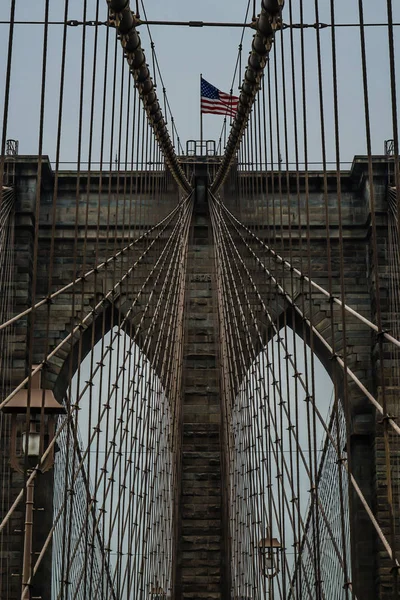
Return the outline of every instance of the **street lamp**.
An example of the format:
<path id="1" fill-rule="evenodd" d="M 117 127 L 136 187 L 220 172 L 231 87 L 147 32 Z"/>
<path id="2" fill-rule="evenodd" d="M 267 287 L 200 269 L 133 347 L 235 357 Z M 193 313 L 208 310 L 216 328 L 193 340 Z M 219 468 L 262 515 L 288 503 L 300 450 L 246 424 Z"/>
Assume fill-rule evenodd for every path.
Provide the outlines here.
<path id="1" fill-rule="evenodd" d="M 41 372 L 37 371 L 31 378 L 30 390 L 26 389 L 18 391 L 3 408 L 3 412 L 11 415 L 10 450 L 10 463 L 12 468 L 19 473 L 24 473 L 25 457 L 27 460 L 28 474 L 37 465 L 41 456 L 54 438 L 57 415 L 65 412 L 64 407 L 56 400 L 52 391 L 41 389 Z M 29 477 L 26 488 L 24 539 L 22 583 L 22 598 L 30 598 L 30 591 L 32 571 L 32 552 L 34 500 L 34 478 Z M 54 463 L 54 445 L 38 468 L 43 473 L 51 469 Z M 28 413 L 30 418 L 27 424 Z M 18 448 L 18 438 L 20 443 Z"/>
<path id="2" fill-rule="evenodd" d="M 31 390 L 23 389 L 16 393 L 8 403 L 2 409 L 4 413 L 11 414 L 10 457 L 11 468 L 20 473 L 24 473 L 23 458 L 27 455 L 29 462 L 28 467 L 32 465 L 33 460 L 36 465 L 39 457 L 54 438 L 57 415 L 65 412 L 64 407 L 56 400 L 52 391 L 41 389 L 41 370 L 31 377 Z M 48 471 L 54 464 L 54 445 L 39 468 L 42 473 Z M 27 424 L 28 410 L 30 418 Z M 20 444 L 18 449 L 18 441 L 20 437 Z"/>
<path id="3" fill-rule="evenodd" d="M 267 530 L 267 537 L 260 540 L 258 545 L 258 549 L 260 560 L 260 567 L 263 575 L 270 580 L 279 572 L 279 553 L 281 549 L 281 544 L 277 538 L 272 538 L 269 530 Z"/>

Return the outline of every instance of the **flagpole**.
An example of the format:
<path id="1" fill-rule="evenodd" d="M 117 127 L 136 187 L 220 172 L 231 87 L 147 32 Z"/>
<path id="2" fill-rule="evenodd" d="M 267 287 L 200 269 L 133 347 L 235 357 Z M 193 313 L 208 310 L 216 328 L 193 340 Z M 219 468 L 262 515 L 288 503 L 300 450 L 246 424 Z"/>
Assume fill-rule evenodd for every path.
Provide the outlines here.
<path id="1" fill-rule="evenodd" d="M 201 157 L 203 154 L 203 116 L 201 108 L 201 88 L 202 74 L 200 74 L 200 135 L 201 153 Z"/>

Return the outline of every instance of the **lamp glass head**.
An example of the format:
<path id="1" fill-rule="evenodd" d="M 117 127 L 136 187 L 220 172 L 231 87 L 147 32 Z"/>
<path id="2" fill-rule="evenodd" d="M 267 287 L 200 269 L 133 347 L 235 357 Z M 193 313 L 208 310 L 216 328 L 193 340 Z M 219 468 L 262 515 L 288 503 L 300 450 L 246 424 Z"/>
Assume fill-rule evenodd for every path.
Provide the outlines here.
<path id="1" fill-rule="evenodd" d="M 40 433 L 36 431 L 34 423 L 31 423 L 29 432 L 26 431 L 22 433 L 22 450 L 23 454 L 27 454 L 27 456 L 32 457 L 38 457 L 40 453 Z"/>

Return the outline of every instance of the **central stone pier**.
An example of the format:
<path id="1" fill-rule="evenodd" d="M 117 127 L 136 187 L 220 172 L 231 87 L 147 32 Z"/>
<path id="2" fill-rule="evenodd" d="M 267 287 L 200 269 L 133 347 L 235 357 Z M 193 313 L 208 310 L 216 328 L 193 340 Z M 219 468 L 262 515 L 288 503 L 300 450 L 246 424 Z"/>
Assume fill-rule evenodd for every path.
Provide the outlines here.
<path id="1" fill-rule="evenodd" d="M 223 559 L 222 544 L 221 510 L 222 500 L 220 430 L 220 403 L 217 364 L 217 308 L 214 293 L 214 255 L 211 225 L 207 203 L 206 181 L 200 178 L 197 184 L 193 219 L 191 227 L 188 256 L 186 304 L 186 333 L 184 353 L 184 385 L 181 508 L 181 531 L 179 543 L 179 562 L 177 582 L 177 600 L 222 600 L 222 563 Z"/>

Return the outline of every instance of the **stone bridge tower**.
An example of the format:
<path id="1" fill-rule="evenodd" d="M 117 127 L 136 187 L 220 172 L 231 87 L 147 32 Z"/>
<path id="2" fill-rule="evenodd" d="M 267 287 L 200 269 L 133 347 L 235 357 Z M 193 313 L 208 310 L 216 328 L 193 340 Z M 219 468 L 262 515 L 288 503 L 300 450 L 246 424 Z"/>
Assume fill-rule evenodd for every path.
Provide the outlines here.
<path id="1" fill-rule="evenodd" d="M 226 497 L 226 455 L 221 423 L 219 371 L 218 300 L 216 293 L 214 244 L 209 215 L 207 190 L 208 176 L 205 161 L 191 161 L 190 168 L 196 171 L 196 200 L 191 230 L 187 271 L 183 392 L 182 452 L 179 542 L 177 547 L 175 600 L 229 599 L 229 545 Z M 339 230 L 341 226 L 347 304 L 374 322 L 376 315 L 376 278 L 379 274 L 383 327 L 391 329 L 394 316 L 390 302 L 388 255 L 391 251 L 388 236 L 388 162 L 379 156 L 373 160 L 374 180 L 369 181 L 367 159 L 356 157 L 350 170 L 339 174 L 342 193 L 342 217 L 340 225 L 337 210 L 337 172 L 325 176 L 318 172 L 294 173 L 278 180 L 279 175 L 260 174 L 254 186 L 247 186 L 245 173 L 232 172 L 223 190 L 223 200 L 235 215 L 270 246 L 279 248 L 284 259 L 293 258 L 295 268 L 301 265 L 301 240 L 311 248 L 310 278 L 326 289 L 329 269 L 337 279 L 333 295 L 340 295 L 339 266 Z M 54 284 L 60 288 L 71 280 L 74 260 L 81 260 L 82 231 L 75 219 L 76 173 L 59 174 L 57 210 L 53 224 L 52 202 L 55 180 L 48 161 L 44 159 L 42 171 L 39 241 L 40 270 L 37 277 L 36 298 L 47 296 L 47 265 L 53 226 L 56 236 Z M 365 395 L 352 385 L 350 403 L 350 452 L 354 475 L 386 535 L 390 536 L 386 502 L 382 424 Z M 316 344 L 315 351 L 330 374 L 336 367 L 328 348 L 334 347 L 336 354 L 346 353 L 351 370 L 378 396 L 382 383 L 376 349 L 381 340 L 350 315 L 347 319 L 346 338 L 340 327 L 331 328 L 331 314 L 341 309 L 325 296 L 313 294 L 312 326 L 321 334 L 321 342 Z M 35 196 L 38 158 L 20 156 L 15 163 L 15 314 L 31 306 L 32 258 L 36 221 Z M 357 597 L 368 600 L 392 598 L 389 559 L 385 558 L 376 535 L 358 497 L 352 497 L 352 577 Z M 90 195 L 88 246 L 98 243 L 99 259 L 105 260 L 114 240 L 129 235 L 113 200 L 113 193 L 124 186 L 124 175 L 115 173 L 108 180 L 111 192 Z M 2 549 L 2 586 L 6 582 L 10 591 L 7 600 L 19 599 L 23 538 L 23 513 L 19 510 L 9 523 Z M 169 175 L 159 175 L 164 199 L 155 207 L 142 173 L 135 174 L 135 185 L 141 188 L 141 206 L 137 207 L 136 220 L 146 230 L 170 212 L 177 204 L 179 192 Z M 44 372 L 44 386 L 53 390 L 57 399 L 62 401 L 71 373 L 68 358 L 72 352 L 74 370 L 89 348 L 84 339 L 79 357 L 73 339 L 67 350 L 52 357 Z M 20 320 L 13 333 L 13 384 L 18 384 L 27 374 L 27 343 L 31 321 L 27 318 Z M 74 313 L 70 294 L 66 291 L 52 322 L 49 340 L 51 350 L 63 339 L 80 316 Z M 50 529 L 52 520 L 52 478 L 45 476 L 41 493 L 37 498 L 35 518 L 40 542 Z M 397 355 L 385 370 L 389 404 L 398 407 Z M 9 482 L 8 489 L 1 492 L 12 496 L 22 482 L 9 468 L 6 456 L 2 456 L 0 477 Z M 102 296 L 112 275 L 107 271 L 96 279 L 86 299 L 87 305 Z M 45 320 L 37 312 L 34 325 L 34 344 L 38 360 L 43 354 Z M 277 309 L 286 314 L 296 332 L 307 337 L 307 326 L 295 318 L 289 302 L 282 299 Z M 35 597 L 50 600 L 48 581 L 51 567 L 48 560 L 43 567 L 45 575 L 34 587 Z M 332 251 L 331 264 L 327 263 L 326 248 L 327 227 L 323 205 L 324 185 L 329 199 L 329 233 Z M 280 221 L 276 218 L 271 191 L 278 190 L 287 203 Z M 132 285 L 137 286 L 148 276 L 152 257 L 150 253 Z M 378 255 L 372 250 L 371 216 L 375 217 L 378 233 Z M 299 283 L 295 297 L 305 296 L 305 307 L 310 305 L 308 290 Z M 88 193 L 88 178 L 81 172 L 79 183 L 81 196 Z M 93 320 L 84 327 L 99 339 L 101 331 Z M 101 175 L 92 173 L 89 182 L 98 188 Z M 260 314 L 266 340 L 270 334 L 264 315 Z M 290 237 L 290 226 L 302 234 L 295 239 Z M 114 317 L 104 306 L 108 326 Z M 265 299 L 270 299 L 270 288 L 265 284 Z M 124 311 L 124 297 L 121 293 L 119 309 Z M 374 190 L 373 216 L 371 201 L 371 186 Z M 95 231 L 100 231 L 100 240 L 95 239 Z M 392 475 L 400 479 L 399 470 Z M 397 495 L 392 502 L 400 503 Z"/>

